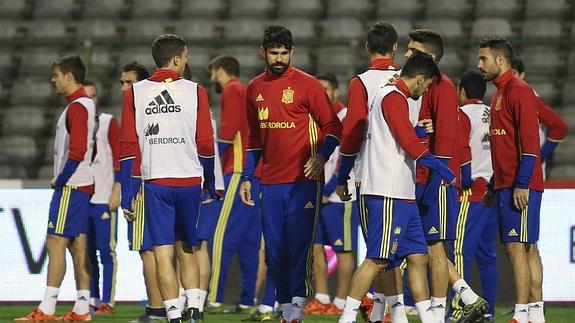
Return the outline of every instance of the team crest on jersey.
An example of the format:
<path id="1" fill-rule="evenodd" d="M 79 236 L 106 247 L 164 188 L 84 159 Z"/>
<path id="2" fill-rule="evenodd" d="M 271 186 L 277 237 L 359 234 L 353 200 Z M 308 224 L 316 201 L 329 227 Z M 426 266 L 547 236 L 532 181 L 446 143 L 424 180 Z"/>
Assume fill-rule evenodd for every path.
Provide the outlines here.
<path id="1" fill-rule="evenodd" d="M 286 88 L 288 89 L 283 90 L 281 102 L 286 104 L 290 104 L 293 103 L 294 99 L 294 95 L 295 91 L 291 89 L 291 87 Z"/>
<path id="2" fill-rule="evenodd" d="M 397 226 L 394 230 L 395 235 L 400 235 L 401 233 L 401 227 Z"/>
<path id="3" fill-rule="evenodd" d="M 496 101 L 495 108 L 497 111 L 501 109 L 502 97 L 501 95 L 497 97 Z"/>
<path id="4" fill-rule="evenodd" d="M 260 121 L 265 120 L 267 120 L 269 117 L 269 111 L 268 107 L 258 108 L 258 118 Z"/>
<path id="5" fill-rule="evenodd" d="M 395 254 L 397 250 L 398 246 L 398 242 L 397 240 L 393 242 L 391 250 L 391 254 Z"/>

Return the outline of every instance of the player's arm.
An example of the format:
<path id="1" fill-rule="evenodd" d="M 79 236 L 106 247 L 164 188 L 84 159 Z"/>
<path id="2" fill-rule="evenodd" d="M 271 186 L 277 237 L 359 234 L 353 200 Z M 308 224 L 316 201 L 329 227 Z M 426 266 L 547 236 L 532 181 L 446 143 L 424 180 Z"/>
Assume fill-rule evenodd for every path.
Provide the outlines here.
<path id="1" fill-rule="evenodd" d="M 249 85 L 246 96 L 246 111 L 249 135 L 248 133 L 248 141 L 245 165 L 241 175 L 242 182 L 240 188 L 240 196 L 243 203 L 251 206 L 255 206 L 255 202 L 251 199 L 251 181 L 254 175 L 254 172 L 259 161 L 262 153 L 260 137 L 260 132 L 257 107 L 253 104 L 251 99 L 252 97 Z"/>
<path id="2" fill-rule="evenodd" d="M 324 139 L 322 144 L 318 149 L 317 153 L 322 156 L 324 160 L 321 166 L 321 170 L 323 170 L 323 164 L 328 160 L 335 149 L 340 143 L 342 128 L 341 122 L 333 110 L 331 103 L 321 83 L 315 79 L 312 79 L 308 87 L 307 104 L 312 116 L 317 123 L 324 134 Z"/>
<path id="3" fill-rule="evenodd" d="M 110 198 L 109 205 L 111 211 L 115 211 L 119 207 L 121 196 L 120 194 L 121 190 L 121 181 L 119 156 L 120 154 L 120 129 L 116 118 L 112 117 L 109 127 L 108 134 L 108 140 L 112 153 L 114 176 L 115 179 L 114 184 Z"/>
<path id="4" fill-rule="evenodd" d="M 543 145 L 541 148 L 541 160 L 544 161 L 550 157 L 559 143 L 563 141 L 566 135 L 568 128 L 567 124 L 565 122 L 553 109 L 546 105 L 542 99 L 538 97 L 537 100 L 539 104 L 537 106 L 539 121 L 548 128 L 547 136 Z"/>
<path id="5" fill-rule="evenodd" d="M 66 117 L 66 126 L 70 136 L 68 160 L 66 162 L 62 171 L 55 180 L 54 185 L 55 188 L 62 188 L 72 176 L 78 167 L 81 161 L 83 160 L 88 148 L 87 146 L 88 134 L 88 113 L 86 109 L 82 104 L 75 102 L 70 105 Z"/>
<path id="6" fill-rule="evenodd" d="M 460 153 L 460 161 L 461 183 L 463 189 L 470 189 L 473 185 L 471 162 L 472 159 L 471 150 L 469 143 L 471 131 L 471 126 L 470 121 L 467 115 L 460 111 L 459 114 L 459 133 L 458 135 L 461 139 L 461 145 L 459 145 Z"/>
<path id="7" fill-rule="evenodd" d="M 215 157 L 214 142 L 214 135 L 211 121 L 211 117 L 208 96 L 206 91 L 202 86 L 198 85 L 197 89 L 198 93 L 198 105 L 196 131 L 196 143 L 199 160 L 203 168 L 204 184 L 204 188 L 210 193 L 210 199 L 214 199 L 216 196 L 215 186 L 214 161 Z"/>
<path id="8" fill-rule="evenodd" d="M 120 164 L 121 196 L 121 207 L 129 214 L 132 209 L 132 201 L 134 197 L 139 189 L 139 185 L 133 182 L 132 173 L 137 153 L 139 150 L 138 138 L 135 125 L 135 113 L 133 88 L 124 91 L 123 97 L 122 116 L 122 120 L 120 132 L 120 151 L 119 158 Z"/>
<path id="9" fill-rule="evenodd" d="M 219 129 L 217 143 L 220 156 L 223 156 L 224 152 L 232 145 L 236 135 L 241 129 L 243 118 L 242 118 L 245 112 L 245 98 L 239 90 L 238 88 L 232 86 L 228 86 L 223 88 L 221 96 L 221 121 Z"/>

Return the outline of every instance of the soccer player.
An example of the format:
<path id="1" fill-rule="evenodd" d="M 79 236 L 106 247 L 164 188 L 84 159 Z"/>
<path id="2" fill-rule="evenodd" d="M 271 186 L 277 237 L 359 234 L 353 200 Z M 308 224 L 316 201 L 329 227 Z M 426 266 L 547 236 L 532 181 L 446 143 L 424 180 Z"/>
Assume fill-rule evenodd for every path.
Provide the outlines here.
<path id="1" fill-rule="evenodd" d="M 535 245 L 539 237 L 539 227 L 540 209 L 543 185 L 539 139 L 537 110 L 533 108 L 537 106 L 537 98 L 531 88 L 512 72 L 513 49 L 510 43 L 502 37 L 484 38 L 480 44 L 478 54 L 478 67 L 483 74 L 485 80 L 493 81 L 497 89 L 492 98 L 491 105 L 490 136 L 492 163 L 494 173 L 483 199 L 484 204 L 489 205 L 496 201 L 496 208 L 499 218 L 499 233 L 513 270 L 516 296 L 516 304 L 512 322 L 524 323 L 531 322 L 544 322 L 542 290 L 542 267 L 540 255 Z"/>
<path id="2" fill-rule="evenodd" d="M 97 152 L 92 163 L 95 185 L 95 192 L 90 201 L 89 216 L 87 227 L 88 256 L 91 264 L 90 295 L 90 306 L 96 314 L 114 314 L 114 299 L 116 280 L 117 262 L 115 249 L 117 238 L 117 210 L 120 204 L 119 143 L 120 129 L 117 121 L 113 115 L 106 113 L 99 113 L 96 107 L 98 127 L 95 137 Z M 84 80 L 83 85 L 86 93 L 97 105 L 97 88 L 94 82 Z M 100 300 L 100 290 L 99 286 L 100 274 L 97 252 L 99 253 L 101 262 L 103 266 L 102 295 Z"/>
<path id="3" fill-rule="evenodd" d="M 222 161 L 226 193 L 222 210 L 218 216 L 212 246 L 212 273 L 208 298 L 210 312 L 238 313 L 249 314 L 254 307 L 255 288 L 258 266 L 258 256 L 261 243 L 261 223 L 259 217 L 259 206 L 249 206 L 242 203 L 238 191 L 241 174 L 243 169 L 248 129 L 246 115 L 246 86 L 239 79 L 240 65 L 235 57 L 222 55 L 214 58 L 208 67 L 211 73 L 211 81 L 215 88 L 216 92 L 221 94 L 221 119 L 219 131 L 218 148 Z M 231 309 L 222 307 L 227 272 L 234 253 L 237 253 L 240 264 L 241 274 L 241 292 L 239 304 Z M 255 177 L 252 181 L 252 188 L 255 192 L 259 192 L 259 182 Z"/>
<path id="4" fill-rule="evenodd" d="M 316 229 L 315 243 L 313 247 L 314 258 L 313 271 L 316 288 L 315 298 L 305 306 L 304 314 L 341 315 L 355 266 L 355 259 L 354 254 L 357 249 L 357 230 L 359 226 L 359 218 L 358 207 L 355 201 L 355 195 L 350 201 L 342 202 L 335 192 L 337 183 L 336 169 L 339 157 L 339 149 L 337 148 L 325 165 L 325 179 L 326 183 L 323 192 L 322 205 Z M 338 100 L 339 92 L 338 81 L 334 73 L 324 73 L 316 77 L 324 87 L 334 110 L 339 119 L 343 121 L 348 109 Z M 338 265 L 337 271 L 338 275 L 336 296 L 332 303 L 329 296 L 327 276 L 327 263 L 325 258 L 324 245 L 330 245 L 336 253 Z M 353 191 L 355 181 L 351 179 L 349 190 Z"/>
<path id="5" fill-rule="evenodd" d="M 366 241 L 367 249 L 366 258 L 354 274 L 350 290 L 340 322 L 354 322 L 362 299 L 378 273 L 392 262 L 407 257 L 410 269 L 411 287 L 421 319 L 424 323 L 437 321 L 432 311 L 427 282 L 427 248 L 415 199 L 415 161 L 418 160 L 437 172 L 448 183 L 454 182 L 456 176 L 433 155 L 429 151 L 420 141 L 413 128 L 415 117 L 409 110 L 408 97 L 417 100 L 440 75 L 438 67 L 431 56 L 423 53 L 418 53 L 411 56 L 404 66 L 398 79 L 391 84 L 380 87 L 370 108 L 361 164 L 362 170 L 362 194 L 368 212 Z"/>
<path id="6" fill-rule="evenodd" d="M 471 320 L 484 315 L 488 306 L 485 300 L 477 296 L 465 281 L 460 278 L 452 263 L 448 260 L 445 248 L 445 242 L 455 240 L 457 219 L 459 204 L 457 200 L 458 189 L 456 185 L 450 185 L 442 181 L 438 173 L 429 169 L 419 162 L 416 174 L 416 193 L 418 206 L 420 210 L 422 224 L 429 249 L 432 304 L 436 320 L 444 320 L 446 308 L 448 285 L 451 283 L 453 289 L 458 293 L 466 293 L 461 297 L 466 305 L 462 320 Z M 453 149 L 456 145 L 456 134 L 458 130 L 458 101 L 456 87 L 446 74 L 442 73 L 440 81 L 431 85 L 427 92 L 423 94 L 419 116 L 420 121 L 431 119 L 435 131 L 428 135 L 427 145 L 432 153 L 437 156 L 442 163 L 447 166 L 457 175 L 459 171 L 458 149 Z M 444 52 L 442 37 L 435 31 L 427 29 L 416 29 L 409 32 L 410 42 L 404 57 L 408 58 L 415 53 L 422 52 L 430 54 L 438 64 Z"/>
<path id="7" fill-rule="evenodd" d="M 341 124 L 333 110 L 324 89 L 317 79 L 292 66 L 293 40 L 291 32 L 283 26 L 271 26 L 265 29 L 259 53 L 266 63 L 266 71 L 250 81 L 247 91 L 248 124 L 250 129 L 247 158 L 240 190 L 242 201 L 249 205 L 255 205 L 251 182 L 256 164 L 262 157 L 262 170 L 260 199 L 263 234 L 266 245 L 266 262 L 276 289 L 277 300 L 282 306 L 283 322 L 298 323 L 302 321 L 305 298 L 311 296 L 310 275 L 313 258 L 312 251 L 315 226 L 321 202 L 322 178 L 324 164 L 339 143 Z"/>
<path id="8" fill-rule="evenodd" d="M 90 272 L 85 231 L 87 223 L 90 198 L 94 192 L 94 180 L 91 166 L 93 150 L 96 114 L 94 102 L 88 97 L 82 85 L 86 72 L 85 66 L 80 57 L 76 55 L 66 55 L 56 60 L 53 64 L 51 81 L 57 93 L 65 96 L 68 104 L 59 117 L 56 129 L 54 148 L 54 179 L 50 182 L 54 192 L 50 203 L 46 242 L 49 260 L 47 272 L 47 284 L 45 294 L 39 306 L 26 316 L 15 320 L 27 322 L 62 320 L 60 321 L 87 321 L 92 319 L 89 311 L 90 285 Z M 73 259 L 77 296 L 73 309 L 60 318 L 55 317 L 56 305 L 60 287 L 66 273 L 66 247 L 70 250 Z"/>
<path id="9" fill-rule="evenodd" d="M 181 264 L 181 281 L 188 299 L 188 309 L 192 323 L 201 320 L 198 264 L 194 253 L 198 245 L 196 227 L 200 202 L 202 174 L 204 179 L 204 186 L 210 193 L 210 198 L 215 198 L 214 177 L 214 145 L 208 98 L 205 89 L 196 83 L 181 78 L 187 61 L 188 50 L 184 38 L 171 34 L 164 34 L 155 39 L 152 46 L 152 55 L 158 68 L 150 78 L 133 84 L 131 90 L 124 92 L 123 123 L 121 140 L 132 152 L 131 156 L 136 156 L 137 151 L 141 152 L 141 173 L 144 183 L 145 205 L 145 218 L 148 223 L 155 257 L 157 278 L 168 319 L 173 323 L 181 323 L 181 311 L 178 296 L 179 283 L 173 263 L 174 253 Z M 134 213 L 133 196 L 122 196 L 122 208 L 129 214 Z"/>
<path id="10" fill-rule="evenodd" d="M 462 75 L 457 88 L 460 107 L 459 118 L 461 146 L 460 162 L 461 166 L 461 185 L 462 189 L 459 194 L 460 206 L 457 225 L 456 239 L 453 244 L 447 244 L 449 255 L 462 279 L 469 279 L 471 275 L 471 266 L 474 258 L 477 262 L 481 277 L 482 294 L 489 304 L 489 313 L 487 319 L 493 321 L 494 309 L 498 277 L 497 263 L 495 247 L 497 222 L 497 216 L 492 207 L 485 207 L 481 201 L 493 172 L 491 165 L 491 153 L 489 139 L 489 122 L 490 108 L 482 102 L 486 89 L 485 81 L 479 72 L 469 71 Z M 463 308 L 460 304 L 460 295 L 455 295 L 452 300 L 451 316 L 458 319 L 462 316 Z"/>

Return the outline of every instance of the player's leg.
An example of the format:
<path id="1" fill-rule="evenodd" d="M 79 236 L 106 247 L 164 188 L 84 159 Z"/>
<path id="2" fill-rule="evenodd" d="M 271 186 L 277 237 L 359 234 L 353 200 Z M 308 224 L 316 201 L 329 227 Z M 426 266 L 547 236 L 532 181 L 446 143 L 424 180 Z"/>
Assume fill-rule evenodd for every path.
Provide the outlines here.
<path id="1" fill-rule="evenodd" d="M 96 241 L 103 269 L 102 307 L 95 314 L 109 314 L 113 313 L 117 265 L 116 252 L 115 252 L 117 237 L 117 216 L 116 212 L 110 212 L 108 205 L 98 205 L 101 211 L 97 212 L 101 215 L 96 220 L 97 229 L 98 235 Z"/>
<path id="2" fill-rule="evenodd" d="M 495 207 L 485 208 L 484 216 L 487 218 L 480 240 L 478 248 L 475 255 L 481 279 L 482 291 L 482 296 L 485 298 L 489 305 L 489 313 L 493 319 L 495 312 L 495 304 L 497 292 L 498 277 L 497 258 L 496 249 L 495 249 L 498 221 Z"/>
<path id="3" fill-rule="evenodd" d="M 96 205 L 90 203 L 86 234 L 87 232 L 87 246 L 88 258 L 91 267 L 90 280 L 90 309 L 94 311 L 94 312 L 98 310 L 100 305 L 100 287 L 99 289 L 100 274 L 97 251 L 97 243 L 96 222 L 99 217 L 98 214 Z"/>
<path id="4" fill-rule="evenodd" d="M 251 207 L 246 205 L 247 210 L 241 214 L 245 216 L 242 237 L 241 244 L 239 240 L 237 244 L 238 255 L 242 277 L 241 278 L 241 287 L 240 302 L 239 307 L 241 313 L 246 310 L 251 311 L 255 305 L 256 291 L 256 285 L 259 257 L 259 251 L 261 243 L 261 222 L 259 218 L 258 207 Z"/>
<path id="5" fill-rule="evenodd" d="M 241 319 L 243 321 L 265 321 L 272 320 L 274 315 L 274 306 L 276 301 L 275 292 L 275 286 L 267 269 L 267 266 L 265 262 L 265 243 L 262 236 L 260 244 L 258 266 L 258 281 L 263 280 L 260 284 L 256 294 L 263 288 L 263 294 L 261 297 L 261 301 L 256 310 L 255 310 L 248 316 Z"/>
<path id="6" fill-rule="evenodd" d="M 541 199 L 542 195 L 541 192 L 529 190 L 529 206 L 525 213 L 527 214 L 527 227 L 528 259 L 531 276 L 531 280 L 529 306 L 529 321 L 536 323 L 545 322 L 544 313 L 544 308 L 542 287 L 543 279 L 543 271 L 541 259 L 536 243 L 539 237 L 539 226 Z"/>
<path id="7" fill-rule="evenodd" d="M 326 308 L 330 303 L 330 299 L 328 287 L 328 268 L 324 248 L 324 244 L 329 244 L 327 229 L 327 224 L 323 221 L 330 215 L 334 215 L 330 203 L 321 206 L 320 213 L 316 226 L 315 235 L 315 242 L 312 248 L 314 262 L 312 266 L 313 278 L 315 286 L 315 294 L 313 299 L 305 305 L 304 312 L 306 314 L 324 314 Z"/>
<path id="8" fill-rule="evenodd" d="M 359 211 L 356 203 L 349 202 L 344 204 L 343 209 L 343 250 L 337 252 L 338 266 L 338 286 L 336 292 L 336 296 L 334 299 L 334 303 L 340 310 L 344 308 L 337 305 L 336 300 L 340 299 L 343 303 L 349 290 L 349 286 L 351 282 L 351 278 L 355 269 L 355 254 L 357 250 L 357 246 L 359 219 Z"/>

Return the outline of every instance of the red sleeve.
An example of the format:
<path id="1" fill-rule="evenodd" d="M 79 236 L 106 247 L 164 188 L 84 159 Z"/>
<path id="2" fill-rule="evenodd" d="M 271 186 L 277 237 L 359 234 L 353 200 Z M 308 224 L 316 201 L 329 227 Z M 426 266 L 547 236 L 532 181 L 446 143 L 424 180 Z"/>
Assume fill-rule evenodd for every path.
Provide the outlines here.
<path id="1" fill-rule="evenodd" d="M 547 139 L 551 141 L 558 142 L 563 141 L 567 133 L 568 127 L 564 120 L 550 107 L 546 105 L 542 99 L 538 97 L 537 99 L 538 103 L 539 103 L 537 107 L 539 120 L 548 130 L 547 135 Z"/>
<path id="2" fill-rule="evenodd" d="M 392 135 L 396 141 L 412 160 L 416 160 L 429 151 L 420 141 L 420 140 L 415 133 L 413 126 L 409 118 L 409 109 L 407 101 L 400 93 L 393 92 L 385 96 L 382 102 L 382 111 L 387 124 L 389 127 Z"/>
<path id="3" fill-rule="evenodd" d="M 75 102 L 70 105 L 66 117 L 66 125 L 70 136 L 69 149 L 69 159 L 77 161 L 82 161 L 87 151 L 88 133 L 88 113 L 86 109 L 82 104 Z"/>
<path id="4" fill-rule="evenodd" d="M 519 128 L 519 135 L 521 154 L 531 155 L 535 157 L 540 155 L 539 128 L 537 110 L 533 108 L 537 106 L 538 102 L 533 92 L 530 88 L 518 87 L 514 87 L 509 90 L 508 98 L 510 101 L 510 105 L 513 109 L 512 114 L 513 112 L 514 125 Z"/>
<path id="5" fill-rule="evenodd" d="M 209 102 L 206 90 L 202 86 L 198 85 L 198 108 L 196 130 L 196 142 L 198 155 L 205 157 L 212 157 L 215 155 L 214 144 L 214 135 L 211 120 Z"/>
<path id="6" fill-rule="evenodd" d="M 253 149 L 261 149 L 260 134 L 259 128 L 258 113 L 257 107 L 253 103 L 252 105 L 250 86 L 248 86 L 246 97 L 246 102 L 247 118 L 249 135 L 248 136 L 248 143 L 247 148 L 248 150 Z"/>
<path id="7" fill-rule="evenodd" d="M 119 157 L 120 153 L 120 140 L 119 142 L 120 134 L 120 129 L 116 118 L 112 117 L 109 127 L 108 135 L 108 139 L 112 152 L 114 171 L 119 171 L 120 169 Z"/>
<path id="8" fill-rule="evenodd" d="M 433 118 L 435 132 L 434 134 L 433 153 L 439 157 L 446 157 L 450 158 L 454 153 L 453 148 L 454 150 L 457 127 L 453 126 L 457 124 L 457 119 L 458 99 L 456 90 L 452 83 L 446 80 L 442 80 L 438 87 L 434 92 L 434 96 L 427 102 L 432 104 L 431 110 L 435 118 Z"/>
<path id="9" fill-rule="evenodd" d="M 347 113 L 346 117 L 343 121 L 343 127 L 340 148 L 341 155 L 354 155 L 358 153 L 363 142 L 367 115 L 367 93 L 365 88 L 359 77 L 356 77 L 351 80 L 348 91 Z"/>
<path id="10" fill-rule="evenodd" d="M 239 116 L 245 115 L 245 91 L 242 91 L 239 87 L 233 86 L 224 87 L 221 97 L 221 121 L 218 134 L 219 136 L 218 140 L 230 143 L 234 140 L 236 133 L 242 130 L 242 123 L 243 119 Z"/>
<path id="11" fill-rule="evenodd" d="M 120 159 L 134 158 L 139 154 L 135 151 L 139 151 L 138 138 L 135 125 L 135 112 L 134 101 L 133 88 L 124 91 L 123 97 L 122 118 L 120 140 Z"/>
<path id="12" fill-rule="evenodd" d="M 470 121 L 467 115 L 463 112 L 459 110 L 459 115 L 458 138 L 460 138 L 460 165 L 462 166 L 472 161 L 472 157 L 471 150 L 469 143 L 471 131 L 471 126 Z"/>
<path id="13" fill-rule="evenodd" d="M 319 81 L 315 79 L 311 79 L 309 83 L 307 101 L 308 107 L 312 116 L 319 126 L 325 136 L 332 136 L 338 139 L 341 138 L 342 128 L 341 122 L 332 108 L 331 103 L 324 88 Z"/>

